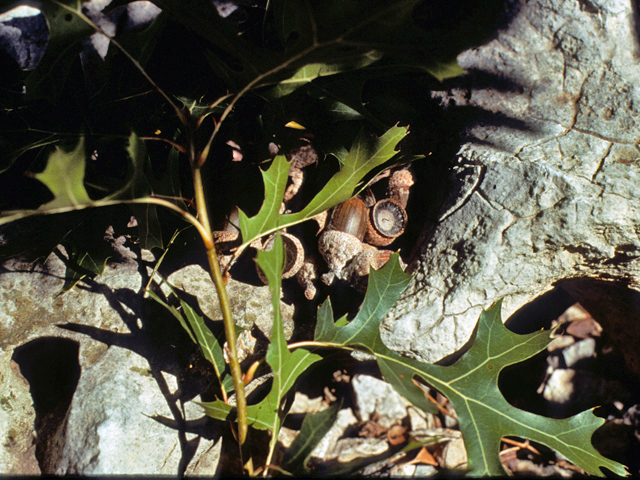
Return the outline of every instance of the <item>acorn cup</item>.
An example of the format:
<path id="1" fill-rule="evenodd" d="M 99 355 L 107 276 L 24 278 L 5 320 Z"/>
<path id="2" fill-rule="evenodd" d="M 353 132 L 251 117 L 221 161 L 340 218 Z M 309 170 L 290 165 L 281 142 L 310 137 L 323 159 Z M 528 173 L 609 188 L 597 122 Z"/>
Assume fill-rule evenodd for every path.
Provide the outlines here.
<path id="1" fill-rule="evenodd" d="M 364 239 L 366 243 L 376 246 L 386 246 L 390 244 L 399 236 L 403 233 L 407 224 L 407 214 L 405 209 L 396 200 L 390 199 L 384 199 L 379 201 L 370 209 L 368 227 Z"/>
<path id="2" fill-rule="evenodd" d="M 282 276 L 283 279 L 287 279 L 296 275 L 303 265 L 305 257 L 304 249 L 299 239 L 290 234 L 281 232 L 280 234 L 282 238 L 285 254 L 285 264 Z M 262 251 L 268 251 L 273 248 L 276 236 L 274 235 L 269 236 L 262 246 Z M 259 277 L 266 285 L 267 283 L 267 279 L 259 265 L 256 262 L 256 270 Z"/>

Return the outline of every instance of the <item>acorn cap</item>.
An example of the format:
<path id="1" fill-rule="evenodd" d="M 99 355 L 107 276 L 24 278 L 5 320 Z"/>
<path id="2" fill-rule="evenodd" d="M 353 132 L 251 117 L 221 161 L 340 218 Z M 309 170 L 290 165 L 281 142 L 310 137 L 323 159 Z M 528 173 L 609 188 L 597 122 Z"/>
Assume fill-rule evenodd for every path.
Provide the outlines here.
<path id="1" fill-rule="evenodd" d="M 384 246 L 388 245 L 404 232 L 407 222 L 407 215 L 405 210 L 397 201 L 390 199 L 384 199 L 377 202 L 370 210 L 370 215 L 368 229 L 364 240 L 371 245 Z"/>
<path id="2" fill-rule="evenodd" d="M 413 177 L 409 170 L 405 169 L 394 172 L 390 179 L 388 184 L 387 195 L 390 198 L 396 201 L 404 208 L 406 208 L 408 202 L 410 187 L 414 184 Z"/>
<path id="3" fill-rule="evenodd" d="M 343 279 L 343 270 L 346 264 L 363 249 L 363 243 L 356 237 L 348 233 L 336 230 L 326 230 L 321 235 L 318 241 L 318 249 L 327 264 L 329 271 L 320 277 L 323 283 L 330 285 L 335 277 Z"/>
<path id="4" fill-rule="evenodd" d="M 287 233 L 280 233 L 283 243 L 285 254 L 285 264 L 282 277 L 284 279 L 292 278 L 300 269 L 304 262 L 304 249 L 299 239 L 292 235 Z M 272 249 L 275 241 L 275 235 L 271 235 L 264 243 L 262 249 L 264 251 L 268 251 Z M 260 279 L 266 284 L 268 280 L 256 262 L 256 270 Z"/>

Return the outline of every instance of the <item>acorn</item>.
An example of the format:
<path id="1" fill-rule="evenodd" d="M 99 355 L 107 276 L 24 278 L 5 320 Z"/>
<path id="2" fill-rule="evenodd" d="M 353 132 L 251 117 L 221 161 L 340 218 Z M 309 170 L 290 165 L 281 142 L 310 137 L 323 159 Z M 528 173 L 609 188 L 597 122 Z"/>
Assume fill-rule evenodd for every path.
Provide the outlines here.
<path id="1" fill-rule="evenodd" d="M 387 190 L 387 197 L 399 203 L 405 210 L 408 202 L 410 188 L 414 183 L 412 175 L 408 169 L 402 169 L 393 173 L 393 174 L 389 180 Z"/>
<path id="2" fill-rule="evenodd" d="M 311 300 L 316 296 L 317 292 L 316 282 L 318 274 L 318 270 L 320 266 L 318 260 L 314 255 L 309 257 L 305 258 L 303 265 L 297 273 L 296 278 L 299 284 L 304 290 L 304 294 L 307 299 Z"/>
<path id="3" fill-rule="evenodd" d="M 318 249 L 328 265 L 329 272 L 321 276 L 321 280 L 327 285 L 332 284 L 335 277 L 344 279 L 343 270 L 347 262 L 360 252 L 363 248 L 362 241 L 367 230 L 367 219 L 368 209 L 360 198 L 355 197 L 334 207 L 327 229 L 321 235 L 318 241 Z"/>
<path id="4" fill-rule="evenodd" d="M 390 199 L 384 199 L 377 202 L 370 210 L 368 228 L 364 240 L 371 245 L 380 246 L 386 246 L 391 243 L 404 232 L 407 222 L 407 214 L 405 209 L 396 200 Z"/>
<path id="5" fill-rule="evenodd" d="M 368 277 L 370 273 L 370 268 L 372 267 L 377 270 L 386 264 L 394 252 L 389 250 L 379 250 L 372 246 L 365 244 L 365 248 L 360 253 L 355 256 L 345 269 L 345 275 L 350 285 L 363 293 L 365 292 L 368 284 Z"/>
<path id="6" fill-rule="evenodd" d="M 285 254 L 285 264 L 282 276 L 283 279 L 287 279 L 296 275 L 301 268 L 304 262 L 305 254 L 304 249 L 299 239 L 290 234 L 281 232 L 280 234 L 282 238 Z M 273 248 L 276 236 L 274 235 L 269 236 L 262 246 L 262 251 L 268 251 Z M 260 278 L 266 285 L 267 279 L 260 267 L 256 263 L 256 270 Z"/>

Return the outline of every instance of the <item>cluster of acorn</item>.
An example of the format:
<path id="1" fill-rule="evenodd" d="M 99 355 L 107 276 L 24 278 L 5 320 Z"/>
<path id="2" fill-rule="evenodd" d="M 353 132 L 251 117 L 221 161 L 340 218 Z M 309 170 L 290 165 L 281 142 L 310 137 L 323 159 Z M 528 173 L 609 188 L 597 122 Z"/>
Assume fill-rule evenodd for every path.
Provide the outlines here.
<path id="1" fill-rule="evenodd" d="M 321 275 L 320 280 L 328 286 L 337 278 L 343 280 L 361 291 L 366 287 L 367 279 L 371 265 L 378 269 L 386 263 L 393 251 L 379 248 L 388 246 L 404 232 L 407 222 L 406 207 L 410 188 L 413 183 L 412 174 L 406 169 L 395 171 L 389 180 L 386 198 L 377 201 L 370 195 L 363 198 L 355 197 L 337 206 L 332 210 L 330 221 L 318 240 L 318 248 L 328 267 L 328 272 Z M 298 281 L 306 288 L 305 293 L 309 292 L 308 296 L 314 293 L 307 280 L 299 276 Z"/>
<path id="2" fill-rule="evenodd" d="M 413 184 L 413 177 L 406 168 L 393 173 L 389 179 L 386 198 L 376 201 L 370 193 L 363 198 L 355 197 L 333 208 L 328 223 L 325 216 L 316 219 L 320 226 L 321 232 L 318 242 L 318 250 L 327 266 L 322 266 L 315 256 L 305 256 L 304 248 L 298 237 L 286 232 L 281 233 L 286 254 L 283 278 L 291 278 L 295 276 L 299 284 L 304 288 L 306 298 L 313 299 L 317 292 L 316 284 L 318 280 L 330 286 L 336 278 L 344 281 L 360 291 L 365 291 L 371 266 L 377 269 L 383 266 L 388 260 L 393 252 L 383 248 L 389 245 L 404 232 L 407 222 L 406 208 L 410 188 Z M 238 244 L 237 209 L 234 209 L 228 220 L 224 231 L 215 232 L 216 243 L 220 251 L 228 251 Z M 251 246 L 257 249 L 270 250 L 276 238 L 272 235 L 263 242 L 256 240 Z M 232 256 L 221 255 L 221 263 L 224 268 Z M 258 275 L 265 281 L 263 274 L 258 267 Z"/>
<path id="3" fill-rule="evenodd" d="M 286 258 L 283 279 L 295 277 L 304 290 L 306 298 L 312 299 L 316 296 L 318 280 L 329 286 L 337 279 L 342 280 L 360 291 L 365 291 L 371 266 L 377 269 L 383 266 L 390 258 L 392 251 L 384 249 L 403 233 L 407 224 L 406 206 L 408 201 L 410 188 L 413 184 L 413 177 L 408 169 L 404 168 L 391 173 L 387 171 L 376 179 L 389 177 L 385 198 L 377 201 L 369 187 L 364 195 L 355 197 L 334 207 L 327 223 L 327 211 L 314 218 L 319 226 L 318 250 L 324 261 L 324 265 L 313 255 L 307 256 L 301 241 L 295 236 L 285 231 L 281 232 Z M 304 138 L 300 145 L 286 153 L 291 165 L 289 173 L 291 184 L 287 189 L 281 211 L 285 212 L 289 202 L 297 193 L 303 181 L 304 168 L 318 162 L 318 156 L 310 142 Z M 222 230 L 213 233 L 219 253 L 220 267 L 226 270 L 234 256 L 224 254 L 233 252 L 240 242 L 240 232 L 238 228 L 238 208 L 230 213 Z M 259 250 L 271 250 L 275 238 L 273 234 L 264 241 L 256 240 L 250 246 Z M 258 276 L 266 282 L 263 272 L 257 267 Z"/>

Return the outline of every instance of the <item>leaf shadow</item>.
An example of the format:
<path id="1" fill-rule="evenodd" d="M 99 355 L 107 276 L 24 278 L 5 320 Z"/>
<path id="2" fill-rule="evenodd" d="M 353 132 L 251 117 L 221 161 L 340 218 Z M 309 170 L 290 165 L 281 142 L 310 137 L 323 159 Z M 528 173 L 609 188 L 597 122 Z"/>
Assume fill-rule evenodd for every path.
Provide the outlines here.
<path id="1" fill-rule="evenodd" d="M 129 288 L 114 289 L 93 279 L 86 278 L 76 287 L 89 293 L 103 296 L 121 319 L 131 333 L 121 333 L 97 327 L 75 323 L 57 324 L 61 329 L 82 334 L 108 346 L 115 346 L 129 350 L 146 359 L 150 366 L 149 370 L 168 406 L 172 418 L 151 414 L 149 418 L 176 431 L 182 453 L 178 467 L 178 476 L 182 477 L 195 455 L 202 439 L 215 442 L 222 436 L 219 422 L 205 416 L 192 420 L 186 419 L 185 404 L 200 393 L 205 401 L 208 395 L 212 395 L 215 375 L 200 353 L 176 321 L 168 315 L 152 299 L 144 299 L 142 291 L 136 292 Z M 163 373 L 174 375 L 178 388 L 173 392 Z M 197 435 L 189 440 L 187 434 Z"/>

